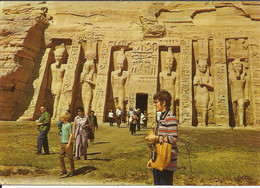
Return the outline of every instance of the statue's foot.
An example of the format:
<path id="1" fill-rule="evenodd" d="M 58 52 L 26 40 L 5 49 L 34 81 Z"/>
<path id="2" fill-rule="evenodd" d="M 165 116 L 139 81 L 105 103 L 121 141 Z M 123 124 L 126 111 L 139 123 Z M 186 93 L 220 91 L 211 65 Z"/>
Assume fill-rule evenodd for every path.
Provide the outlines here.
<path id="1" fill-rule="evenodd" d="M 206 127 L 206 124 L 204 123 L 198 123 L 198 125 L 196 126 L 201 127 Z"/>

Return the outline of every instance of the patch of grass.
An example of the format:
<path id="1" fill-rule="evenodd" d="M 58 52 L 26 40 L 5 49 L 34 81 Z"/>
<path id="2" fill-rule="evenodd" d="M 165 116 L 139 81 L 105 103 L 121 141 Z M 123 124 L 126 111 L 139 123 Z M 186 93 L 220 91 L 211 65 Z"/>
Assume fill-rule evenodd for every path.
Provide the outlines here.
<path id="1" fill-rule="evenodd" d="M 260 156 L 259 130 L 227 129 L 198 129 L 194 128 L 180 127 L 178 146 L 179 150 L 178 159 L 178 169 L 174 174 L 174 185 L 259 185 L 260 170 L 259 166 Z M 143 129 L 137 132 L 137 136 L 132 136 L 129 131 L 129 127 L 125 126 L 122 128 L 110 127 L 108 123 L 99 124 L 99 128 L 95 133 L 95 141 L 93 144 L 89 143 L 88 154 L 88 160 L 75 161 L 76 169 L 81 169 L 81 173 L 78 177 L 93 179 L 108 182 L 128 182 L 134 185 L 138 183 L 146 185 L 152 185 L 153 181 L 152 172 L 145 167 L 149 157 L 148 152 L 148 143 L 144 138 L 149 129 Z M 60 138 L 56 125 L 56 121 L 52 123 L 51 131 L 48 135 L 49 144 L 51 155 L 35 155 L 37 143 L 38 132 L 34 122 L 0 122 L 0 167 L 0 176 L 10 176 L 16 174 L 27 176 L 38 176 L 42 175 L 57 176 L 60 170 L 59 165 Z M 15 166 L 26 167 L 14 171 Z M 64 158 L 67 168 L 69 167 L 68 159 Z"/>

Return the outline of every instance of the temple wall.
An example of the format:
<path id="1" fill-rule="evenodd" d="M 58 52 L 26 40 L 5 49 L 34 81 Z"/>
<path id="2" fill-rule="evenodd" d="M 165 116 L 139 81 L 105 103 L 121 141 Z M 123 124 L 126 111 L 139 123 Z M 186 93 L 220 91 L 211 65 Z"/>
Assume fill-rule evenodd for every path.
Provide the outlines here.
<path id="1" fill-rule="evenodd" d="M 5 2 L 1 9 L 3 28 L 1 35 L 1 54 L 5 54 L 0 60 L 1 73 L 0 80 L 1 95 L 0 100 L 0 120 L 34 120 L 40 115 L 39 107 L 45 105 L 55 121 L 59 119 L 60 114 L 70 109 L 74 118 L 78 106 L 83 106 L 87 114 L 93 109 L 101 122 L 108 121 L 108 113 L 111 109 L 115 112 L 118 107 L 123 108 L 123 120 L 127 121 L 127 113 L 130 107 L 148 111 L 149 117 L 149 122 L 153 123 L 157 117 L 153 100 L 153 95 L 161 89 L 166 89 L 171 92 L 173 98 L 171 108 L 175 113 L 181 126 L 214 126 L 219 127 L 260 126 L 260 88 L 259 84 L 260 76 L 259 48 L 260 4 L 256 2 L 102 2 L 80 2 L 76 7 L 70 2 L 21 3 L 20 6 Z M 34 16 L 35 20 L 23 19 L 25 25 L 19 24 L 19 19 L 25 18 L 27 14 Z M 17 37 L 24 42 L 17 43 Z M 141 8 L 137 9 L 135 3 L 139 4 Z M 19 37 L 15 31 L 20 30 Z"/>

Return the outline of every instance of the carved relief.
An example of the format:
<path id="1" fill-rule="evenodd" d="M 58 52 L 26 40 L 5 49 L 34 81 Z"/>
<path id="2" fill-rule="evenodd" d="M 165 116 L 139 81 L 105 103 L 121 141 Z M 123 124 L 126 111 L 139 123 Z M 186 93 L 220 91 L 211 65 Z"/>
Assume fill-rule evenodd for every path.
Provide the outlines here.
<path id="1" fill-rule="evenodd" d="M 53 114 L 52 118 L 55 119 L 56 119 L 57 113 L 57 109 L 59 104 L 60 98 L 61 93 L 63 84 L 63 80 L 65 72 L 67 60 L 68 55 L 65 46 L 64 42 L 63 45 L 59 46 L 56 46 L 56 48 L 54 52 L 55 56 L 55 61 L 51 66 L 51 74 L 52 78 L 51 83 L 51 93 L 54 101 L 53 106 Z"/>
<path id="2" fill-rule="evenodd" d="M 235 125 L 238 126 L 244 126 L 245 118 L 244 120 L 245 107 L 245 103 L 249 103 L 248 90 L 248 88 L 247 75 L 245 71 L 245 67 L 241 61 L 239 60 L 241 59 L 236 59 L 230 63 L 229 64 L 229 69 L 228 67 L 229 75 L 229 79 L 231 98 L 233 114 L 235 121 Z"/>
<path id="3" fill-rule="evenodd" d="M 187 126 L 191 125 L 192 119 L 192 103 L 191 105 L 192 97 L 192 70 L 192 50 L 191 41 L 187 40 L 183 40 L 179 43 L 181 43 L 180 50 L 181 63 L 180 68 L 180 95 L 179 93 L 180 99 L 180 113 L 179 117 L 180 121 L 181 124 Z"/>
<path id="4" fill-rule="evenodd" d="M 111 74 L 111 83 L 113 95 L 113 97 L 116 110 L 119 106 L 122 110 L 122 116 L 126 115 L 125 114 L 125 106 L 126 96 L 128 96 L 128 90 L 129 76 L 130 76 L 128 71 L 125 68 L 127 60 L 125 54 L 125 50 L 122 48 L 121 48 L 117 56 L 116 64 L 117 66 L 116 70 L 112 71 Z"/>
<path id="5" fill-rule="evenodd" d="M 85 43 L 87 43 L 85 53 L 85 58 L 86 60 L 83 66 L 83 69 L 80 76 L 81 92 L 81 96 L 83 104 L 85 111 L 85 113 L 90 114 L 93 95 L 96 83 L 95 84 L 96 76 L 96 65 L 95 61 L 96 57 L 96 42 L 93 42 L 90 40 Z"/>
<path id="6" fill-rule="evenodd" d="M 163 71 L 159 73 L 159 76 L 160 90 L 162 90 L 164 89 L 171 93 L 172 97 L 172 101 L 171 110 L 172 112 L 176 113 L 176 109 L 175 102 L 176 101 L 179 99 L 179 75 L 176 71 L 176 61 L 173 54 L 172 47 L 168 47 L 168 52 L 167 50 L 164 66 L 165 64 L 165 69 L 163 69 Z"/>
<path id="7" fill-rule="evenodd" d="M 210 49 L 209 41 L 207 40 L 200 39 L 198 40 L 193 42 L 194 55 L 194 59 L 195 61 L 193 66 L 195 70 L 195 75 L 193 79 L 193 88 L 194 100 L 193 98 L 195 110 L 194 111 L 193 125 L 202 126 L 208 126 L 209 114 L 211 118 L 213 115 L 214 117 L 213 111 L 214 112 L 212 107 L 213 105 L 212 95 L 211 94 L 213 90 L 213 82 L 210 69 L 210 52 L 209 47 Z"/>

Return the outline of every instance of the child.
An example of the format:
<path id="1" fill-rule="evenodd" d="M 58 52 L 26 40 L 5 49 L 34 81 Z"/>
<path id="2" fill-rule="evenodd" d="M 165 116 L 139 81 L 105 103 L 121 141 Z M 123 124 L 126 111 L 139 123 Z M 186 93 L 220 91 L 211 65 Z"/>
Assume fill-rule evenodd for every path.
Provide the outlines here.
<path id="1" fill-rule="evenodd" d="M 60 176 L 67 174 L 66 168 L 64 160 L 65 154 L 67 155 L 69 159 L 70 166 L 71 172 L 66 176 L 70 177 L 74 175 L 75 169 L 73 157 L 73 145 L 72 141 L 74 137 L 74 136 L 72 133 L 72 126 L 68 121 L 70 117 L 70 113 L 66 112 L 61 118 L 62 124 L 61 130 L 62 132 L 60 157 L 59 159 L 61 171 Z"/>

